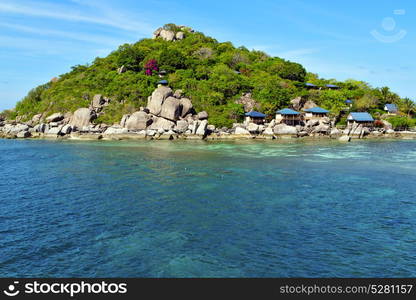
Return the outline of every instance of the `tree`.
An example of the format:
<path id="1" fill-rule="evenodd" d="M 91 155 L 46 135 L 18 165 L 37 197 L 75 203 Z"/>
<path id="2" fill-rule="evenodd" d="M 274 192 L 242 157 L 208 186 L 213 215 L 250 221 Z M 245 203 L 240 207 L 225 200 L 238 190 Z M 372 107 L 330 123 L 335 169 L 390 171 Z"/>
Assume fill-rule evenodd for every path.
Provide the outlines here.
<path id="1" fill-rule="evenodd" d="M 151 59 L 145 64 L 144 69 L 145 67 L 145 74 L 149 76 L 152 76 L 154 71 L 158 72 L 159 70 L 158 64 L 156 60 L 155 59 Z"/>
<path id="2" fill-rule="evenodd" d="M 403 112 L 407 114 L 408 118 L 416 112 L 416 103 L 412 101 L 412 100 L 408 98 L 404 98 L 401 103 L 401 107 L 400 108 Z"/>

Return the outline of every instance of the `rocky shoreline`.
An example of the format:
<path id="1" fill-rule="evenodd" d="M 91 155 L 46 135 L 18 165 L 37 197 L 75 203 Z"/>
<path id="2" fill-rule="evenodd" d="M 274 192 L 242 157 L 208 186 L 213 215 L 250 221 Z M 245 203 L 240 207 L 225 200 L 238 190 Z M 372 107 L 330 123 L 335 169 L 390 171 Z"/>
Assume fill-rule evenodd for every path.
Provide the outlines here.
<path id="1" fill-rule="evenodd" d="M 331 138 L 346 142 L 352 139 L 375 138 L 385 138 L 416 139 L 416 132 L 405 131 L 397 132 L 392 130 L 390 123 L 384 121 L 384 126 L 380 128 L 368 128 L 358 124 L 350 125 L 343 129 L 336 128 L 335 122 L 327 117 L 316 120 L 310 120 L 296 126 L 290 126 L 283 123 L 279 123 L 274 119 L 264 124 L 258 124 L 247 122 L 233 124 L 232 128 L 217 128 L 208 122 L 209 115 L 204 111 L 198 113 L 194 110 L 191 100 L 183 96 L 180 90 L 173 92 L 171 88 L 160 84 L 148 99 L 147 108 L 141 108 L 132 114 L 124 115 L 118 124 L 109 125 L 92 123 L 94 119 L 103 114 L 103 110 L 112 100 L 101 95 L 95 95 L 88 108 L 81 108 L 72 113 L 54 113 L 48 116 L 36 115 L 27 123 L 20 120 L 0 120 L 0 138 L 13 138 L 22 139 L 31 138 L 89 140 L 138 140 L 142 139 L 151 140 L 218 140 L 251 139 L 266 140 L 296 138 Z"/>

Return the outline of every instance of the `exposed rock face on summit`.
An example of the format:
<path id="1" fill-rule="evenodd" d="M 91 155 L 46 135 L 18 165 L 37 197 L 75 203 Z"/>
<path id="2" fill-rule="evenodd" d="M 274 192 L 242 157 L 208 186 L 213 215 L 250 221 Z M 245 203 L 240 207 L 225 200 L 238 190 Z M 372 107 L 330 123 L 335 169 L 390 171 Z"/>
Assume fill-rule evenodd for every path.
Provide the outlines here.
<path id="1" fill-rule="evenodd" d="M 177 32 L 166 29 L 162 27 L 157 29 L 153 34 L 153 38 L 161 38 L 167 41 L 171 41 L 180 40 L 184 39 L 186 31 L 192 32 L 193 31 L 191 28 L 184 26 L 178 26 L 178 27 L 180 31 Z"/>

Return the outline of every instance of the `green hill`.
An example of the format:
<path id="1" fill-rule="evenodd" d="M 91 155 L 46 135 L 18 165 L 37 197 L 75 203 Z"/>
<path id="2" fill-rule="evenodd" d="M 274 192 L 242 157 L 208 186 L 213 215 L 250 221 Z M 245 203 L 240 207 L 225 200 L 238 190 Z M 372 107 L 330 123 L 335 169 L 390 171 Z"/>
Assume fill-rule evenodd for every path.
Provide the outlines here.
<path id="1" fill-rule="evenodd" d="M 171 89 L 181 89 L 186 96 L 192 99 L 192 103 L 197 111 L 206 110 L 210 116 L 210 123 L 219 126 L 229 126 L 242 118 L 243 106 L 235 102 L 245 93 L 250 93 L 262 112 L 273 115 L 277 109 L 288 106 L 291 99 L 299 96 L 312 101 L 338 115 L 345 107 L 345 99 L 354 99 L 354 111 L 369 111 L 376 117 L 383 114 L 384 103 L 396 103 L 404 114 L 411 114 L 414 110 L 414 103 L 408 99 L 402 99 L 387 88 L 373 88 L 363 81 L 348 80 L 344 82 L 321 79 L 316 74 L 308 73 L 302 65 L 276 57 L 272 57 L 261 51 L 251 51 L 244 47 L 236 47 L 230 42 L 220 42 L 202 33 L 180 28 L 172 23 L 163 27 L 175 33 L 184 29 L 185 36 L 182 40 L 167 41 L 162 38 L 144 39 L 134 44 L 124 44 L 105 58 L 96 58 L 91 64 L 74 66 L 71 71 L 32 90 L 25 98 L 18 102 L 15 109 L 3 112 L 10 120 L 18 117 L 23 121 L 31 119 L 34 115 L 42 113 L 46 116 L 56 112 L 72 112 L 81 107 L 88 107 L 94 95 L 99 94 L 111 98 L 111 103 L 104 109 L 104 113 L 94 122 L 110 124 L 120 121 L 123 114 L 131 113 L 146 105 L 148 99 L 160 79 L 157 70 L 164 70 Z M 340 89 L 305 89 L 306 81 L 322 87 L 328 84 L 338 85 Z M 123 65 L 127 70 L 122 73 L 117 71 Z M 154 71 L 150 70 L 152 62 Z"/>

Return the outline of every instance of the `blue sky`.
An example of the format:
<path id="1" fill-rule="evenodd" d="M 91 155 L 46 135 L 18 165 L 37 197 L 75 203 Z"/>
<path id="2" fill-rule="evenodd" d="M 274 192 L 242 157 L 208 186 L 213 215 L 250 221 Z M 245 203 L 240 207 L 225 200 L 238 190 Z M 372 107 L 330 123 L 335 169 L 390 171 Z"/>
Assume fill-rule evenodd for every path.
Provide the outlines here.
<path id="1" fill-rule="evenodd" d="M 274 56 L 278 56 L 301 63 L 311 72 L 318 73 L 321 77 L 342 80 L 352 78 L 366 81 L 376 87 L 389 86 L 403 97 L 416 98 L 416 87 L 415 80 L 416 62 L 414 53 L 416 49 L 416 3 L 410 0 L 404 1 L 371 0 L 329 1 L 320 0 L 310 1 L 293 0 L 289 1 L 272 0 L 244 1 L 204 1 L 122 0 L 0 0 L 0 110 L 10 108 L 32 88 L 68 71 L 72 65 L 89 63 L 97 56 L 105 56 L 121 44 L 134 42 L 145 37 L 149 37 L 156 28 L 166 23 L 173 23 L 190 26 L 221 41 L 230 41 L 237 46 L 243 45 L 251 49 L 262 50 Z"/>

